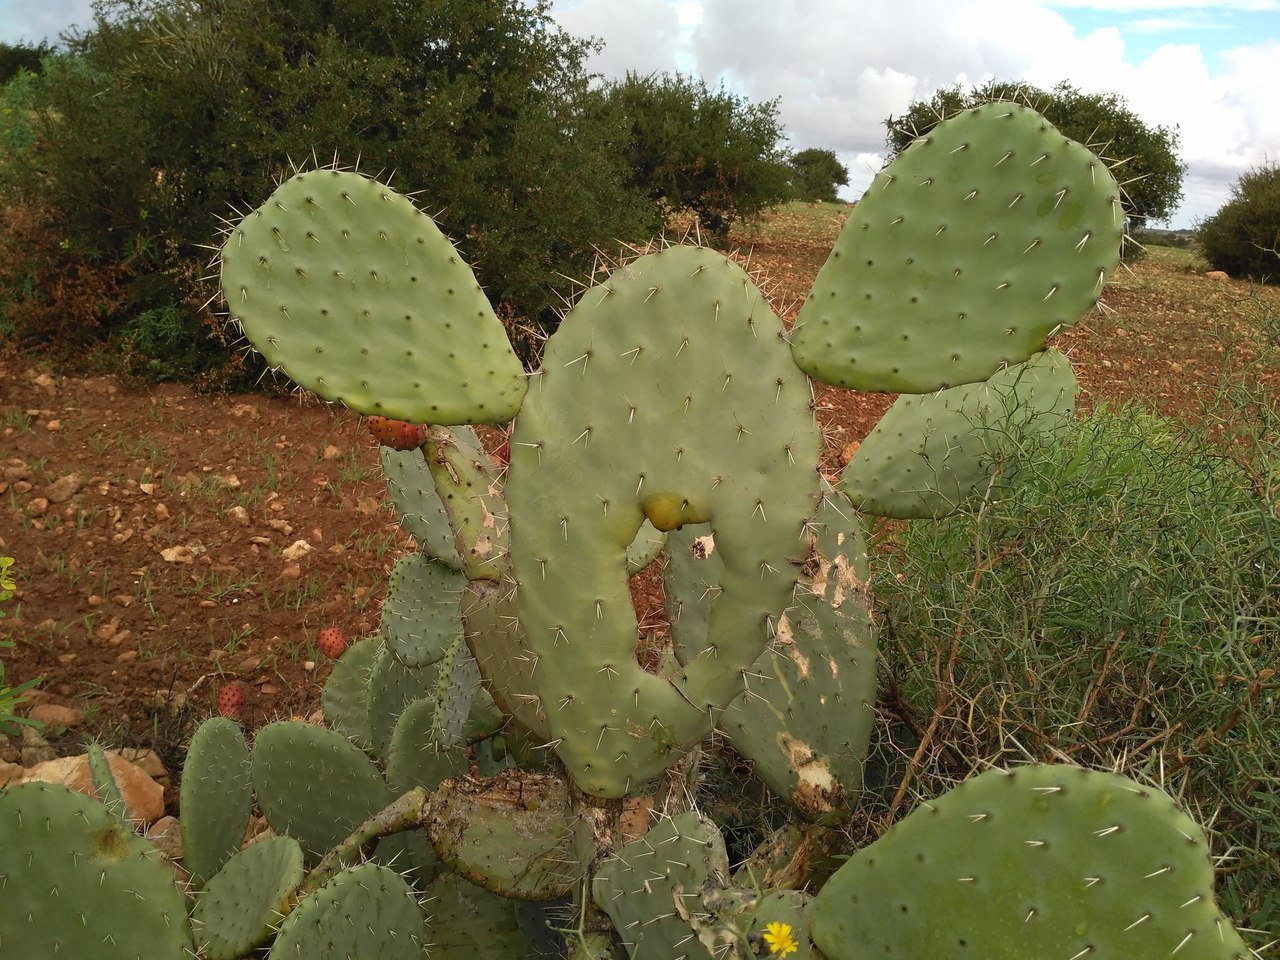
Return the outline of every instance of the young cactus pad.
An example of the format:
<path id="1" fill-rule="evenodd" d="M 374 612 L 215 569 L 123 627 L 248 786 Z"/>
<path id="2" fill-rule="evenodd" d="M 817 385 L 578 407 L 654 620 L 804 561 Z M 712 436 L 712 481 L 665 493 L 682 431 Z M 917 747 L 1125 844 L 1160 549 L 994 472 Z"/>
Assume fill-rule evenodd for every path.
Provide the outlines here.
<path id="1" fill-rule="evenodd" d="M 1118 261 L 1124 221 L 1118 186 L 1105 165 L 1085 147 L 1064 137 L 1033 109 L 999 101 L 965 111 L 937 125 L 878 174 L 848 220 L 797 319 L 793 340 L 796 362 L 817 380 L 854 389 L 918 394 L 987 378 L 1003 365 L 1018 363 L 1044 348 L 1044 338 L 1060 327 L 1073 325 L 1096 300 Z"/>
<path id="2" fill-rule="evenodd" d="M 1017 450 L 1034 436 L 1049 434 L 1071 422 L 1078 384 L 1068 359 L 1053 348 L 999 372 L 984 382 L 954 387 L 926 395 L 900 395 L 859 448 L 841 476 L 840 487 L 862 513 L 905 520 L 947 516 L 990 492 L 993 482 L 1006 484 L 1017 468 Z"/>
<path id="3" fill-rule="evenodd" d="M 359 174 L 316 169 L 285 181 L 264 204 L 231 230 L 222 248 L 221 283 L 229 314 L 267 361 L 323 398 L 340 402 L 357 411 L 421 424 L 503 423 L 516 413 L 526 386 L 522 367 L 472 271 L 434 222 L 403 196 Z"/>
<path id="4" fill-rule="evenodd" d="M 1095 960 L 1245 960 L 1250 952 L 1214 903 L 1212 866 L 1204 833 L 1165 794 L 1115 774 L 1092 772 L 1074 766 L 1034 766 L 985 772 L 917 809 L 874 843 L 858 851 L 819 892 L 812 907 L 811 935 L 829 960 L 852 960 L 865 957 L 1012 960 L 1039 958 Z"/>

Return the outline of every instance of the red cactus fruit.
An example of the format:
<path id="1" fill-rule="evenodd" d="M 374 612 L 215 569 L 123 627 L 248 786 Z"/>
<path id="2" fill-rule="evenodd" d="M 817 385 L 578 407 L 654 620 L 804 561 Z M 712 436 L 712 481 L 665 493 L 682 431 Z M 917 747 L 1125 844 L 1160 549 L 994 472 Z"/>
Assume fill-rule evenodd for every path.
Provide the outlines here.
<path id="1" fill-rule="evenodd" d="M 328 627 L 319 631 L 317 639 L 317 645 L 322 654 L 332 659 L 338 659 L 347 648 L 348 642 L 342 630 L 338 627 Z"/>
<path id="2" fill-rule="evenodd" d="M 421 445 L 427 434 L 426 426 L 374 415 L 365 417 L 365 422 L 372 436 L 381 444 L 399 451 L 411 450 Z"/>
<path id="3" fill-rule="evenodd" d="M 236 681 L 225 685 L 220 689 L 216 701 L 216 709 L 219 715 L 235 720 L 239 719 L 242 715 L 245 702 L 245 692 L 243 686 Z"/>

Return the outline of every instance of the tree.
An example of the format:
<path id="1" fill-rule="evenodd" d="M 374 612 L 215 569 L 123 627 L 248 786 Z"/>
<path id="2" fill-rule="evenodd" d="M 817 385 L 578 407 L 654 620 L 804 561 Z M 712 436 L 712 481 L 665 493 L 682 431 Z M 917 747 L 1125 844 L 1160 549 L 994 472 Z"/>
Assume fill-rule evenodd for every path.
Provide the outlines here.
<path id="1" fill-rule="evenodd" d="M 793 170 L 792 189 L 793 198 L 800 200 L 838 202 L 837 187 L 849 184 L 849 170 L 839 161 L 834 151 L 828 149 L 808 148 L 792 155 L 788 161 Z"/>
<path id="2" fill-rule="evenodd" d="M 16 44 L 0 42 L 0 85 L 4 85 L 21 71 L 40 73 L 43 58 L 52 53 L 54 49 L 46 42 L 42 40 L 39 44 L 33 45 L 20 42 Z"/>
<path id="3" fill-rule="evenodd" d="M 71 255 L 90 263 L 127 264 L 126 293 L 118 309 L 105 310 L 102 325 L 148 345 L 166 341 L 136 325 L 161 316 L 168 330 L 176 323 L 206 344 L 205 361 L 215 365 L 230 355 L 199 306 L 210 291 L 196 287 L 223 215 L 257 206 L 295 163 L 334 159 L 390 176 L 401 190 L 416 193 L 468 256 L 491 298 L 507 316 L 553 324 L 565 276 L 586 275 L 598 246 L 646 237 L 655 217 L 652 203 L 625 184 L 629 173 L 599 128 L 584 122 L 583 103 L 589 92 L 584 64 L 595 43 L 566 35 L 550 18 L 547 0 L 436 0 L 430 3 L 367 0 L 97 0 L 92 28 L 67 39 L 67 51 L 50 59 L 35 102 L 36 145 L 28 159 L 25 198 L 39 205 Z"/>
<path id="4" fill-rule="evenodd" d="M 1132 219 L 1148 223 L 1166 221 L 1175 212 L 1182 197 L 1182 181 L 1186 168 L 1177 155 L 1180 136 L 1176 127 L 1149 126 L 1131 111 L 1120 94 L 1085 94 L 1064 81 L 1047 91 L 1027 84 L 997 81 L 966 91 L 959 85 L 937 90 L 929 100 L 913 102 L 904 115 L 886 119 L 887 145 L 893 157 L 946 116 L 992 100 L 1014 100 L 1034 107 L 1067 136 L 1087 146 L 1112 163 L 1117 180 L 1122 184 L 1126 214 Z"/>
<path id="5" fill-rule="evenodd" d="M 1234 277 L 1270 283 L 1280 283 L 1280 166 L 1271 162 L 1245 172 L 1232 187 L 1230 200 L 1212 216 L 1197 225 L 1197 239 L 1205 257 L 1211 266 Z"/>
<path id="6" fill-rule="evenodd" d="M 616 146 L 630 170 L 630 184 L 673 210 L 692 209 L 703 232 L 715 239 L 722 239 L 731 223 L 757 213 L 787 196 L 788 170 L 776 99 L 756 104 L 721 87 L 711 89 L 704 80 L 675 73 L 641 75 L 629 72 L 625 79 L 605 86 L 599 93 L 593 112 L 595 122 L 610 130 Z"/>

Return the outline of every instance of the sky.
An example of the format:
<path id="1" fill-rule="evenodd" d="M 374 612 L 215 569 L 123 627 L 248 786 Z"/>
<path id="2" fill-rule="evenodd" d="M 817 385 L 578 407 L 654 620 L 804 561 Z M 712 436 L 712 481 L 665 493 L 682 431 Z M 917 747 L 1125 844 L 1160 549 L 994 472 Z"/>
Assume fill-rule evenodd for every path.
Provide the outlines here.
<path id="1" fill-rule="evenodd" d="M 1064 79 L 1085 92 L 1120 93 L 1144 123 L 1178 128 L 1181 159 L 1188 165 L 1182 204 L 1166 226 L 1184 229 L 1216 211 L 1230 196 L 1230 185 L 1247 170 L 1280 157 L 1280 0 L 825 0 L 552 0 L 552 15 L 568 32 L 605 41 L 589 67 L 607 78 L 674 69 L 695 74 L 758 102 L 778 97 L 780 117 L 792 149 L 832 148 L 851 172 L 843 197 L 855 200 L 884 162 L 885 117 L 903 114 L 911 103 L 958 82 L 967 86 L 991 79 L 1024 81 L 1047 88 Z M 35 42 L 90 23 L 89 0 L 0 0 L 0 40 Z"/>

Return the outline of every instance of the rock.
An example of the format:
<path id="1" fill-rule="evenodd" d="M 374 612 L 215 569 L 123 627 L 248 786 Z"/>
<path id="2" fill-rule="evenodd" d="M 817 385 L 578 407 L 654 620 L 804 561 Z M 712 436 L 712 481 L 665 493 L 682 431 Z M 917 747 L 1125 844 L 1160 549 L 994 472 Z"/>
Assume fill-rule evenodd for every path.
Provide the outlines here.
<path id="1" fill-rule="evenodd" d="M 1229 280 L 1229 276 L 1226 272 L 1218 270 L 1208 271 L 1205 275 L 1206 279 L 1222 282 Z"/>
<path id="2" fill-rule="evenodd" d="M 46 422 L 45 429 L 50 432 L 59 432 L 62 428 L 62 423 L 60 419 L 53 419 Z"/>
<path id="3" fill-rule="evenodd" d="M 247 510 L 243 506 L 237 505 L 227 510 L 227 516 L 235 523 L 239 526 L 249 526 L 250 520 Z"/>
<path id="4" fill-rule="evenodd" d="M 20 761 L 24 767 L 30 767 L 56 758 L 56 752 L 34 727 L 24 726 L 22 730 L 22 746 L 20 752 Z"/>
<path id="5" fill-rule="evenodd" d="M 10 737 L 0 734 L 0 762 L 11 763 L 18 763 L 21 755 L 21 749 Z"/>
<path id="6" fill-rule="evenodd" d="M 154 510 L 155 517 L 159 521 L 164 521 L 170 519 L 170 513 L 165 503 L 162 502 L 157 504 Z"/>
<path id="7" fill-rule="evenodd" d="M 162 786 L 168 786 L 170 775 L 163 762 L 155 751 L 151 749 L 133 748 L 121 748 L 118 752 L 122 758 L 132 763 L 141 769 L 149 776 Z"/>
<path id="8" fill-rule="evenodd" d="M 3 461 L 3 465 L 0 469 L 0 474 L 6 482 L 24 481 L 31 477 L 31 467 L 19 458 L 10 458 Z"/>
<path id="9" fill-rule="evenodd" d="M 105 751 L 108 764 L 124 801 L 127 815 L 130 819 L 146 824 L 154 823 L 164 815 L 163 787 L 157 783 L 141 769 L 112 751 Z M 95 796 L 87 755 L 58 758 L 41 763 L 27 771 L 21 782 L 41 782 L 62 784 L 87 796 Z"/>
<path id="10" fill-rule="evenodd" d="M 282 550 L 282 555 L 286 560 L 293 561 L 298 560 L 307 554 L 313 549 L 310 543 L 304 539 L 300 539 Z"/>
<path id="11" fill-rule="evenodd" d="M 260 412 L 258 406 L 252 403 L 239 403 L 231 408 L 230 414 L 234 417 L 239 418 L 247 417 L 255 420 L 260 418 Z"/>
<path id="12" fill-rule="evenodd" d="M 179 819 L 172 816 L 163 816 L 148 828 L 145 835 L 167 861 L 182 860 L 183 852 Z"/>
<path id="13" fill-rule="evenodd" d="M 15 783 L 22 777 L 25 772 L 24 768 L 21 764 L 4 761 L 0 761 L 0 787 L 4 787 L 11 783 Z"/>
<path id="14" fill-rule="evenodd" d="M 44 515 L 47 511 L 49 506 L 49 502 L 46 498 L 40 497 L 30 499 L 26 506 L 26 512 L 33 517 L 39 517 Z"/>
<path id="15" fill-rule="evenodd" d="M 86 718 L 83 711 L 75 708 L 49 703 L 33 706 L 28 712 L 28 718 L 44 724 L 47 729 L 62 728 L 71 728 L 83 724 Z"/>
<path id="16" fill-rule="evenodd" d="M 45 494 L 50 503 L 63 503 L 79 492 L 83 485 L 84 481 L 78 474 L 72 473 L 61 477 L 46 488 Z"/>
<path id="17" fill-rule="evenodd" d="M 194 560 L 195 554 L 191 547 L 182 545 L 172 547 L 160 550 L 160 555 L 166 562 L 191 564 Z"/>
<path id="18" fill-rule="evenodd" d="M 321 459 L 328 461 L 340 456 L 342 452 L 341 448 L 331 444 L 325 447 L 321 455 Z"/>

